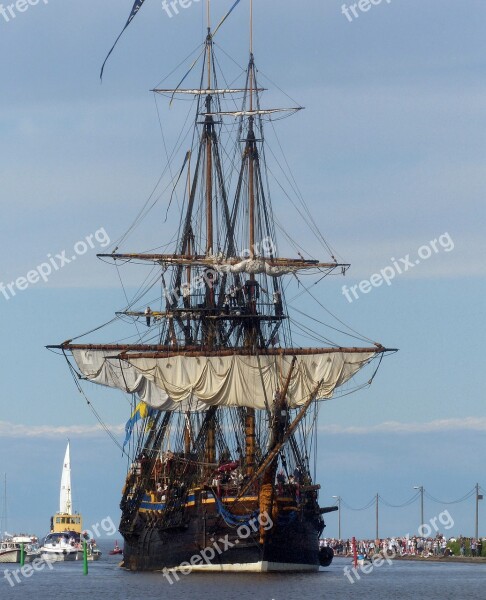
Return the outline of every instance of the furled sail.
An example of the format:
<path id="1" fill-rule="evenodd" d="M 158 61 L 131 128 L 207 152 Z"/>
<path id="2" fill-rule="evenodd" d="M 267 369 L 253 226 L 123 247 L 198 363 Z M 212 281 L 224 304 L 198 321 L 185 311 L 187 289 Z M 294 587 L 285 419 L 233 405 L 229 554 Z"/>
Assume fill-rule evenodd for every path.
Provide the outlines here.
<path id="1" fill-rule="evenodd" d="M 70 452 L 70 445 L 68 441 L 64 459 L 61 479 L 60 494 L 60 513 L 71 515 L 72 513 L 71 479 Z"/>
<path id="2" fill-rule="evenodd" d="M 351 265 L 334 262 L 320 262 L 316 260 L 273 258 L 226 257 L 222 255 L 198 256 L 183 255 L 141 254 L 97 254 L 101 258 L 108 258 L 114 260 L 136 260 L 154 262 L 163 265 L 181 265 L 195 267 L 206 267 L 224 273 L 234 273 L 265 274 L 276 277 L 288 274 L 292 274 L 302 270 L 316 270 L 341 268 L 344 272 Z"/>
<path id="3" fill-rule="evenodd" d="M 179 88 L 173 89 L 159 89 L 157 88 L 150 91 L 164 95 L 165 94 L 171 94 L 196 95 L 204 96 L 211 95 L 220 95 L 240 93 L 246 93 L 247 90 L 239 88 L 234 89 L 230 88 L 220 89 L 213 89 L 209 88 L 205 89 L 183 89 Z M 265 91 L 265 88 L 260 88 L 256 91 L 261 92 Z"/>
<path id="4" fill-rule="evenodd" d="M 227 263 L 222 263 L 215 260 L 212 266 L 217 271 L 223 273 L 244 273 L 253 275 L 258 274 L 266 274 L 273 277 L 280 277 L 287 274 L 296 273 L 303 268 L 300 266 L 295 266 L 291 265 L 283 266 L 272 265 L 267 261 L 263 259 L 246 259 L 234 264 Z"/>
<path id="5" fill-rule="evenodd" d="M 81 372 L 89 381 L 136 394 L 150 406 L 159 410 L 203 410 L 210 406 L 242 406 L 263 409 L 272 403 L 275 392 L 281 389 L 290 369 L 292 358 L 296 355 L 296 364 L 292 374 L 287 397 L 288 405 L 293 408 L 303 405 L 311 392 L 320 383 L 317 399 L 330 399 L 335 390 L 351 378 L 376 355 L 377 349 L 336 349 L 295 352 L 273 351 L 259 355 L 233 352 L 205 356 L 201 353 L 171 353 L 161 357 L 133 352 L 115 357 L 107 350 L 71 350 Z"/>

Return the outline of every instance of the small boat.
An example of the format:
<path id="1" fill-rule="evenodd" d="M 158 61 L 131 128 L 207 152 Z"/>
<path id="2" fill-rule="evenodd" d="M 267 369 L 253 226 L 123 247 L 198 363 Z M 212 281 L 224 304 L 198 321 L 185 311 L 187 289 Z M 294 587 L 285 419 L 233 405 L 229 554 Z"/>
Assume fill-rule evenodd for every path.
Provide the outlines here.
<path id="1" fill-rule="evenodd" d="M 75 532 L 70 532 L 66 531 L 61 533 L 51 533 L 47 535 L 40 550 L 42 560 L 59 562 L 66 561 L 72 561 L 77 559 L 78 547 L 75 537 Z"/>
<path id="2" fill-rule="evenodd" d="M 88 535 L 85 533 L 83 533 L 83 538 L 87 543 L 87 561 L 96 561 L 101 559 L 102 553 L 98 548 L 94 539 L 93 540 L 89 539 Z M 83 545 L 81 540 L 78 545 L 78 549 L 77 560 L 82 560 L 84 554 Z"/>
<path id="3" fill-rule="evenodd" d="M 122 548 L 120 548 L 117 541 L 115 541 L 115 545 L 113 549 L 109 553 L 109 555 L 119 555 L 123 554 L 123 552 Z"/>
<path id="4" fill-rule="evenodd" d="M 20 563 L 20 556 L 21 552 L 20 545 L 14 543 L 10 540 L 5 540 L 0 543 L 0 563 Z"/>

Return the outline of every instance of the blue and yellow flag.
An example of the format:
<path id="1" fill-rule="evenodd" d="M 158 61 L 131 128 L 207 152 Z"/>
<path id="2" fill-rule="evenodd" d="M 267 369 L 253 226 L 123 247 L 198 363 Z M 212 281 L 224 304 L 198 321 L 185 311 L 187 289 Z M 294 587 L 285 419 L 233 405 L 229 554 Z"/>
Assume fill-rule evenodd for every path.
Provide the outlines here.
<path id="1" fill-rule="evenodd" d="M 141 401 L 136 407 L 132 414 L 130 418 L 127 422 L 125 428 L 126 435 L 123 447 L 124 449 L 130 438 L 133 431 L 134 426 L 139 420 L 149 418 L 147 425 L 147 429 L 153 428 L 153 422 L 152 418 L 155 412 L 155 410 L 151 408 L 145 403 Z"/>

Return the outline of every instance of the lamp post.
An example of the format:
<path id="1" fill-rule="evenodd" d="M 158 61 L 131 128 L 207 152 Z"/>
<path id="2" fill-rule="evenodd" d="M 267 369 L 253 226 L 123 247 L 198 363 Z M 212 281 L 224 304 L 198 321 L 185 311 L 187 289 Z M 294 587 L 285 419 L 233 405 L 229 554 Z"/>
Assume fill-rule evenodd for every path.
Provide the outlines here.
<path id="1" fill-rule="evenodd" d="M 379 540 L 379 495 L 377 492 L 376 497 L 375 513 L 376 521 L 376 529 L 375 533 L 376 535 L 375 540 Z"/>
<path id="2" fill-rule="evenodd" d="M 475 539 L 478 540 L 479 536 L 479 500 L 483 500 L 483 496 L 480 492 L 480 487 L 478 483 L 477 483 L 475 487 L 476 487 L 476 504 L 475 525 Z"/>
<path id="3" fill-rule="evenodd" d="M 419 530 L 419 534 L 423 535 L 422 534 L 423 527 L 424 523 L 424 486 L 414 486 L 414 488 L 412 489 L 419 490 L 421 497 L 421 521 Z"/>
<path id="4" fill-rule="evenodd" d="M 331 497 L 337 500 L 338 510 L 338 539 L 341 540 L 341 497 L 339 496 L 333 496 Z"/>

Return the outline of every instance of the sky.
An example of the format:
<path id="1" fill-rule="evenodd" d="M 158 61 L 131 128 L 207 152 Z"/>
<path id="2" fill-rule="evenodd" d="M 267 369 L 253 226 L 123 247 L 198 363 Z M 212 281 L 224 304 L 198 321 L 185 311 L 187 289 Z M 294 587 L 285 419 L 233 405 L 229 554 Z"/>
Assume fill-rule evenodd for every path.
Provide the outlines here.
<path id="1" fill-rule="evenodd" d="M 255 1 L 255 57 L 270 100 L 289 101 L 278 88 L 307 109 L 276 125 L 298 185 L 329 244 L 352 267 L 345 278 L 327 278 L 315 293 L 328 310 L 365 336 L 401 351 L 385 360 L 371 388 L 321 406 L 318 472 L 323 506 L 340 495 L 350 507 L 364 507 L 377 492 L 390 504 L 402 504 L 414 495 L 413 486 L 422 485 L 436 499 L 450 501 L 464 497 L 478 482 L 486 487 L 482 457 L 486 427 L 485 373 L 482 349 L 486 287 L 485 222 L 486 95 L 484 22 L 486 8 L 481 0 L 391 0 L 349 19 L 342 13 L 343 0 L 309 0 L 299 4 L 288 0 Z M 107 64 L 103 84 L 98 78 L 102 60 L 129 16 L 132 0 L 43 1 L 7 21 L 0 13 L 0 241 L 0 282 L 7 285 L 64 251 L 73 261 L 7 298 L 0 291 L 1 368 L 0 473 L 8 473 L 8 528 L 44 534 L 57 507 L 61 465 L 68 436 L 72 445 L 74 503 L 89 526 L 109 517 L 119 520 L 118 504 L 126 466 L 118 448 L 97 426 L 96 419 L 75 386 L 62 359 L 44 349 L 108 321 L 126 302 L 116 271 L 94 256 L 122 236 L 155 186 L 165 165 L 164 141 L 177 135 L 182 112 L 155 101 L 149 90 L 169 75 L 203 40 L 202 1 L 168 17 L 159 0 L 147 0 Z M 218 33 L 217 44 L 244 67 L 247 57 L 248 2 L 243 0 Z M 151 217 L 130 236 L 128 251 L 165 244 L 172 238 L 177 212 L 163 225 L 167 199 L 163 197 Z M 120 393 L 87 386 L 89 399 L 120 441 L 129 404 Z M 382 534 L 415 533 L 419 518 L 419 503 L 400 509 L 381 507 Z M 427 520 L 448 509 L 456 522 L 450 533 L 473 533 L 474 499 L 451 505 L 426 499 Z M 369 536 L 374 533 L 374 511 L 342 510 L 343 535 Z M 276 191 L 273 203 L 294 237 L 319 250 Z M 145 275 L 141 270 L 126 274 L 128 295 Z M 329 315 L 320 306 L 302 305 L 314 317 L 328 322 Z M 365 284 L 382 271 L 395 277 L 377 287 Z M 229 0 L 213 0 L 215 20 L 230 6 Z M 328 515 L 328 535 L 337 535 L 337 517 Z M 165 81 L 176 84 L 181 68 Z M 91 234 L 92 247 L 82 246 Z"/>

